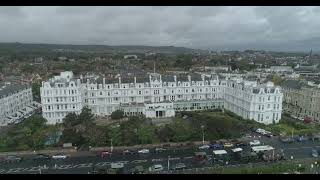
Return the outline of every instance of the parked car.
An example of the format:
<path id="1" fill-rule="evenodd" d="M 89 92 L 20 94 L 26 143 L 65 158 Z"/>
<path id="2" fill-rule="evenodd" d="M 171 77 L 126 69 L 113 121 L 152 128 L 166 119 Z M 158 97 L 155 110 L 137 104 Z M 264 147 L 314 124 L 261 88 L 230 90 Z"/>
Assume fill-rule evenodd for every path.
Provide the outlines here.
<path id="1" fill-rule="evenodd" d="M 23 159 L 21 157 L 14 155 L 8 155 L 4 160 L 4 161 L 9 163 L 12 162 L 19 162 Z"/>
<path id="2" fill-rule="evenodd" d="M 217 144 L 212 144 L 208 145 L 211 147 L 209 148 L 216 149 L 223 149 L 223 145 L 219 143 L 215 143 Z"/>
<path id="3" fill-rule="evenodd" d="M 293 143 L 295 141 L 294 138 L 288 137 L 286 138 L 280 138 L 281 142 L 286 143 Z"/>
<path id="4" fill-rule="evenodd" d="M 309 138 L 302 136 L 300 136 L 295 139 L 299 142 L 307 141 L 308 139 Z"/>
<path id="5" fill-rule="evenodd" d="M 173 169 L 176 170 L 181 170 L 186 168 L 186 165 L 183 163 L 177 163 L 174 167 Z"/>
<path id="6" fill-rule="evenodd" d="M 160 164 L 155 164 L 157 165 L 152 165 L 154 166 L 149 167 L 149 171 L 152 172 L 156 172 L 163 171 L 163 166 Z"/>
<path id="7" fill-rule="evenodd" d="M 251 147 L 252 146 L 256 146 L 261 144 L 262 143 L 258 140 L 254 140 L 249 143 Z"/>
<path id="8" fill-rule="evenodd" d="M 234 146 L 232 143 L 225 143 L 222 145 L 226 148 L 230 148 Z"/>
<path id="9" fill-rule="evenodd" d="M 208 145 L 203 145 L 199 147 L 200 150 L 209 149 L 211 147 Z"/>
<path id="10" fill-rule="evenodd" d="M 162 148 L 156 148 L 155 151 L 158 152 L 162 152 L 167 150 L 163 148 Z"/>
<path id="11" fill-rule="evenodd" d="M 52 158 L 53 159 L 57 160 L 58 159 L 64 159 L 68 158 L 68 156 L 64 154 L 55 154 L 57 155 L 53 155 Z"/>
<path id="12" fill-rule="evenodd" d="M 146 154 L 150 152 L 149 151 L 148 149 L 141 149 L 143 150 L 139 150 L 138 153 L 142 154 Z"/>
<path id="13" fill-rule="evenodd" d="M 142 166 L 135 166 L 131 171 L 132 174 L 143 174 L 144 172 L 144 167 Z"/>
<path id="14" fill-rule="evenodd" d="M 134 151 L 129 150 L 125 150 L 121 153 L 124 155 L 132 155 L 137 153 Z"/>
<path id="15" fill-rule="evenodd" d="M 52 158 L 48 155 L 42 154 L 38 154 L 32 159 L 36 161 L 37 160 L 49 160 Z"/>
<path id="16" fill-rule="evenodd" d="M 313 157 L 318 157 L 319 155 L 317 150 L 316 149 L 312 149 L 312 153 L 311 153 Z"/>
<path id="17" fill-rule="evenodd" d="M 111 155 L 112 155 L 112 153 L 108 151 L 103 151 L 100 153 L 100 157 L 103 158 L 107 157 Z"/>

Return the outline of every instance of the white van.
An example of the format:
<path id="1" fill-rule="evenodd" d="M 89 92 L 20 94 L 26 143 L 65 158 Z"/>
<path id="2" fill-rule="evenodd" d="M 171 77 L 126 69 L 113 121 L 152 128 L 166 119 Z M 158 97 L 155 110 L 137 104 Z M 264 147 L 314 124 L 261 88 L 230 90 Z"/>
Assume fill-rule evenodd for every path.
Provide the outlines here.
<path id="1" fill-rule="evenodd" d="M 160 164 L 155 164 L 157 165 L 152 165 L 154 166 L 149 167 L 149 171 L 152 172 L 156 172 L 163 171 L 163 166 Z"/>

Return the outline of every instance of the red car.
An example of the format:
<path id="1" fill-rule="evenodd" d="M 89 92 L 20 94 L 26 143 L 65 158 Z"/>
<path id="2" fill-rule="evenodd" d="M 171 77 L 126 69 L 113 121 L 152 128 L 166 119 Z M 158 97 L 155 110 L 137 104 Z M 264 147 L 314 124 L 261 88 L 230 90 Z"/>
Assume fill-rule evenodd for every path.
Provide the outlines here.
<path id="1" fill-rule="evenodd" d="M 112 153 L 108 151 L 102 151 L 100 154 L 101 158 L 107 157 L 111 155 Z"/>

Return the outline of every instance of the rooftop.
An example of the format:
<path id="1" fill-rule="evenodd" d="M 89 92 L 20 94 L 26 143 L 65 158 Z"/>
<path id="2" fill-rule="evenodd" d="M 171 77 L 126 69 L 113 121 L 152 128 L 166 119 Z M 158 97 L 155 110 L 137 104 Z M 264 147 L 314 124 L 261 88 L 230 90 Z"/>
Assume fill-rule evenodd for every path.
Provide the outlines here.
<path id="1" fill-rule="evenodd" d="M 0 89 L 0 98 L 8 96 L 12 94 L 14 94 L 20 91 L 29 87 L 30 86 L 24 85 L 8 85 L 6 86 L 1 86 Z"/>

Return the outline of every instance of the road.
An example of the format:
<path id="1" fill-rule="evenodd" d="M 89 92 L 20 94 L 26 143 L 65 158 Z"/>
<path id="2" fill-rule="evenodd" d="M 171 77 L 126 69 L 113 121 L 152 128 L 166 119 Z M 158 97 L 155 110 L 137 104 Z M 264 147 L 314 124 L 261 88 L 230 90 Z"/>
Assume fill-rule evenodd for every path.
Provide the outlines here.
<path id="1" fill-rule="evenodd" d="M 24 157 L 24 160 L 18 163 L 9 163 L 1 164 L 0 169 L 0 173 L 5 174 L 28 174 L 32 173 L 53 174 L 86 174 L 93 169 L 106 168 L 110 167 L 111 162 L 121 162 L 125 164 L 125 173 L 129 173 L 131 169 L 138 165 L 142 165 L 145 169 L 155 164 L 161 164 L 166 170 L 168 167 L 168 159 L 170 155 L 169 166 L 171 167 L 178 163 L 185 163 L 188 168 L 203 167 L 200 165 L 193 164 L 194 156 L 194 152 L 199 151 L 195 148 L 190 148 L 188 149 L 171 149 L 157 154 L 154 150 L 150 150 L 150 153 L 146 154 L 125 155 L 119 154 L 114 154 L 110 157 L 102 158 L 91 152 L 81 152 L 65 160 L 51 160 L 39 162 L 33 161 L 31 156 Z M 267 144 L 279 149 L 279 148 L 283 149 L 288 158 L 292 156 L 296 159 L 305 158 L 311 158 L 311 149 L 314 148 L 320 150 L 320 141 L 295 142 L 290 144 L 285 144 L 279 141 L 276 137 L 272 138 L 263 137 L 259 138 L 258 137 L 249 139 L 247 140 L 259 139 L 263 144 Z M 243 149 L 248 152 L 251 147 L 247 147 Z M 210 158 L 211 150 L 206 150 Z"/>

